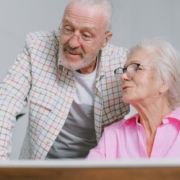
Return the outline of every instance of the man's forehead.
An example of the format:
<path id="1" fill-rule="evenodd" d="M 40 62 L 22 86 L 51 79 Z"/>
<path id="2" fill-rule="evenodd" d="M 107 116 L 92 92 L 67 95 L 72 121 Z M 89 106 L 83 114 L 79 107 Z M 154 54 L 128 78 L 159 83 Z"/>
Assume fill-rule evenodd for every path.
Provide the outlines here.
<path id="1" fill-rule="evenodd" d="M 76 3 L 72 3 L 74 4 L 70 4 L 66 9 L 64 13 L 64 15 L 63 19 L 69 19 L 77 21 L 80 23 L 82 22 L 93 23 L 91 24 L 95 23 L 99 24 L 101 22 L 105 19 L 104 16 L 104 12 L 103 14 L 102 10 L 99 5 L 92 5 Z"/>

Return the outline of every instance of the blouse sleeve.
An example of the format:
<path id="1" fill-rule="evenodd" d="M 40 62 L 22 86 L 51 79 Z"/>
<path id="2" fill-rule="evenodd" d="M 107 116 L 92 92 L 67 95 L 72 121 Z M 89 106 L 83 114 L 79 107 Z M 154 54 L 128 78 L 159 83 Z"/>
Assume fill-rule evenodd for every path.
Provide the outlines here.
<path id="1" fill-rule="evenodd" d="M 98 144 L 95 148 L 91 149 L 87 157 L 85 158 L 88 159 L 106 159 L 106 155 L 105 142 L 105 130 L 101 138 L 98 143 Z"/>

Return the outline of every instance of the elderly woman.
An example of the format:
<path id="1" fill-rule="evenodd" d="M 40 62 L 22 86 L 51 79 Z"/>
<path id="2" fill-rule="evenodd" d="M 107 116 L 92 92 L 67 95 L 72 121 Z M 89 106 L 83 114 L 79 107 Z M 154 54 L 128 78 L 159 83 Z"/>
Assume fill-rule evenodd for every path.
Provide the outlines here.
<path id="1" fill-rule="evenodd" d="M 145 40 L 130 49 L 127 60 L 123 68 L 119 68 L 115 70 L 116 78 L 117 76 L 119 81 L 121 79 L 122 83 L 123 101 L 132 105 L 136 109 L 138 113 L 126 120 L 123 120 L 113 124 L 105 129 L 103 134 L 97 146 L 93 149 L 92 149 L 86 159 L 95 159 L 136 158 L 161 158 L 166 157 L 171 158 L 180 157 L 180 57 L 178 53 L 168 42 L 157 39 L 152 40 Z"/>

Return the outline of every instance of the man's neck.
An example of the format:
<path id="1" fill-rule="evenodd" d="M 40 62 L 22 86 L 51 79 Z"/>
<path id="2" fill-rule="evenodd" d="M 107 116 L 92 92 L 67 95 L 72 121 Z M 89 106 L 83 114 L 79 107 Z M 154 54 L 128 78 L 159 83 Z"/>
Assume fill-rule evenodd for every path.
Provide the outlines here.
<path id="1" fill-rule="evenodd" d="M 96 67 L 97 57 L 91 64 L 86 67 L 82 68 L 76 71 L 82 74 L 91 74 L 95 69 Z"/>

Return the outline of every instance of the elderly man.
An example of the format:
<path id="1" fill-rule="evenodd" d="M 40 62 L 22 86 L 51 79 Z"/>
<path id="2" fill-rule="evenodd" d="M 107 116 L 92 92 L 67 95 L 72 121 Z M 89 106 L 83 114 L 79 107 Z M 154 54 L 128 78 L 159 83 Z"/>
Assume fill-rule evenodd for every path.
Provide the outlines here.
<path id="1" fill-rule="evenodd" d="M 2 160 L 8 159 L 11 152 L 11 147 L 12 129 L 15 125 L 16 117 L 27 103 L 26 99 L 28 99 L 29 107 L 29 121 L 26 135 L 21 153 L 20 158 L 25 159 L 51 159 L 74 158 L 85 158 L 91 148 L 95 147 L 105 126 L 111 124 L 119 119 L 123 119 L 125 115 L 129 112 L 129 105 L 122 103 L 120 89 L 115 79 L 114 70 L 120 66 L 126 60 L 126 50 L 109 44 L 108 43 L 112 35 L 110 30 L 113 9 L 111 3 L 107 0 L 71 0 L 66 8 L 58 31 L 29 33 L 26 40 L 26 44 L 22 53 L 18 55 L 16 61 L 9 70 L 7 75 L 1 84 L 0 99 L 1 108 L 0 113 L 1 117 L 0 122 L 0 156 Z"/>

